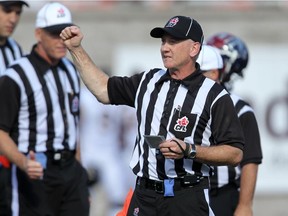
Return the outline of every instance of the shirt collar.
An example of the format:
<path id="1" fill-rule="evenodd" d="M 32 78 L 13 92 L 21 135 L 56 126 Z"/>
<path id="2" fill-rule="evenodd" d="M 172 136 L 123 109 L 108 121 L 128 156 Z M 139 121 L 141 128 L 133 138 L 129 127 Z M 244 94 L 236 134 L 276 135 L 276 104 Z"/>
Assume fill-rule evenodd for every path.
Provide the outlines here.
<path id="1" fill-rule="evenodd" d="M 44 75 L 48 70 L 54 68 L 59 67 L 63 68 L 64 66 L 63 62 L 60 60 L 58 64 L 54 66 L 51 65 L 46 61 L 36 52 L 36 48 L 37 44 L 36 44 L 32 47 L 31 56 L 30 54 L 31 60 L 31 61 L 37 69 L 37 72 Z"/>
<path id="2" fill-rule="evenodd" d="M 178 82 L 183 85 L 187 87 L 190 91 L 193 91 L 196 86 L 202 83 L 202 82 L 205 78 L 202 73 L 200 69 L 200 65 L 196 62 L 196 70 L 191 74 L 182 80 L 177 80 L 172 78 L 168 70 L 167 69 L 166 73 L 158 80 L 157 85 L 163 84 L 161 83 L 168 81 L 173 81 Z"/>

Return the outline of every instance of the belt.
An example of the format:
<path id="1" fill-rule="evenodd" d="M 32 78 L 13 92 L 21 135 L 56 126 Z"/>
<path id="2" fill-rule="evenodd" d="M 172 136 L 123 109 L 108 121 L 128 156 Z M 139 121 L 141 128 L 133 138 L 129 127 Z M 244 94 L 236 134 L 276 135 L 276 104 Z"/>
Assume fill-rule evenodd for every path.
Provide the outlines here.
<path id="1" fill-rule="evenodd" d="M 174 185 L 173 187 L 174 191 L 177 191 L 193 187 L 200 184 L 200 183 L 206 181 L 208 186 L 208 177 L 199 176 L 193 175 L 188 175 L 181 178 L 175 178 L 174 181 Z M 165 188 L 164 181 L 159 181 L 153 180 L 146 178 L 141 177 L 137 177 L 137 185 L 143 188 L 152 190 L 158 193 L 163 193 L 165 192 Z"/>
<path id="2" fill-rule="evenodd" d="M 47 151 L 46 154 L 48 160 L 50 160 L 55 163 L 61 163 L 69 161 L 75 157 L 75 150 L 69 151 L 71 150 L 60 150 L 58 151 L 54 151 L 56 152 L 51 151 Z"/>

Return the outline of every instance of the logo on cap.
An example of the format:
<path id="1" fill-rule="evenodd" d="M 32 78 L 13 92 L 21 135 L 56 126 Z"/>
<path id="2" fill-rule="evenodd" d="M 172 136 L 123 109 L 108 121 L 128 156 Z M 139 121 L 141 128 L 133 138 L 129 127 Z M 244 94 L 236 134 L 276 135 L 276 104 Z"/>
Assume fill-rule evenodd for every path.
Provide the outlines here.
<path id="1" fill-rule="evenodd" d="M 167 25 L 165 26 L 168 27 L 173 27 L 178 23 L 179 19 L 180 18 L 176 17 L 171 19 L 170 19 Z"/>
<path id="2" fill-rule="evenodd" d="M 65 17 L 65 10 L 62 8 L 61 8 L 56 12 L 58 12 L 57 17 L 58 18 Z"/>

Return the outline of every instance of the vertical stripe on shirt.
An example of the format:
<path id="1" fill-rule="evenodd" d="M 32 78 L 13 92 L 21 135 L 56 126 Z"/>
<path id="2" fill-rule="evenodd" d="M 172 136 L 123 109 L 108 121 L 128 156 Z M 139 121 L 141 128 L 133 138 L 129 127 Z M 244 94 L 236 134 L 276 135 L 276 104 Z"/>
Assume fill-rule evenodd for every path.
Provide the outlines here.
<path id="1" fill-rule="evenodd" d="M 69 67 L 72 63 L 69 61 L 64 61 L 62 62 L 64 66 L 58 67 L 55 72 L 58 76 L 55 80 L 51 69 L 46 71 L 39 72 L 37 67 L 33 66 L 33 61 L 29 58 L 23 58 L 15 63 L 5 74 L 15 81 L 21 90 L 21 105 L 17 122 L 18 125 L 16 142 L 20 151 L 25 153 L 29 150 L 35 150 L 36 152 L 47 151 L 54 151 L 64 149 L 71 150 L 75 150 L 76 146 L 78 131 L 79 114 L 72 113 L 71 102 L 68 97 L 71 92 L 79 95 L 79 90 L 80 80 L 75 67 Z M 59 105 L 58 97 L 57 84 L 59 89 L 62 89 L 62 95 Z M 61 115 L 65 116 L 62 121 Z M 63 71 L 63 67 L 67 68 Z M 28 116 L 29 121 L 26 120 Z M 16 133 L 14 133 L 14 140 Z"/>

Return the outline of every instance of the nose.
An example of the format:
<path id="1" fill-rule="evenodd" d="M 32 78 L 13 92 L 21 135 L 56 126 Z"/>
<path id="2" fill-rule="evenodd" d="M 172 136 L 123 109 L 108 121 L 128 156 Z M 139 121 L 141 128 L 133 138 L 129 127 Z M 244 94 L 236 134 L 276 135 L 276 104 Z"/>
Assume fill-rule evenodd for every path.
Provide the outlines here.
<path id="1" fill-rule="evenodd" d="M 16 24 L 19 20 L 20 15 L 16 12 L 14 11 L 12 11 L 9 15 L 9 21 L 14 24 Z"/>
<path id="2" fill-rule="evenodd" d="M 162 42 L 161 47 L 161 51 L 163 52 L 168 51 L 169 47 L 168 43 L 166 42 Z"/>

